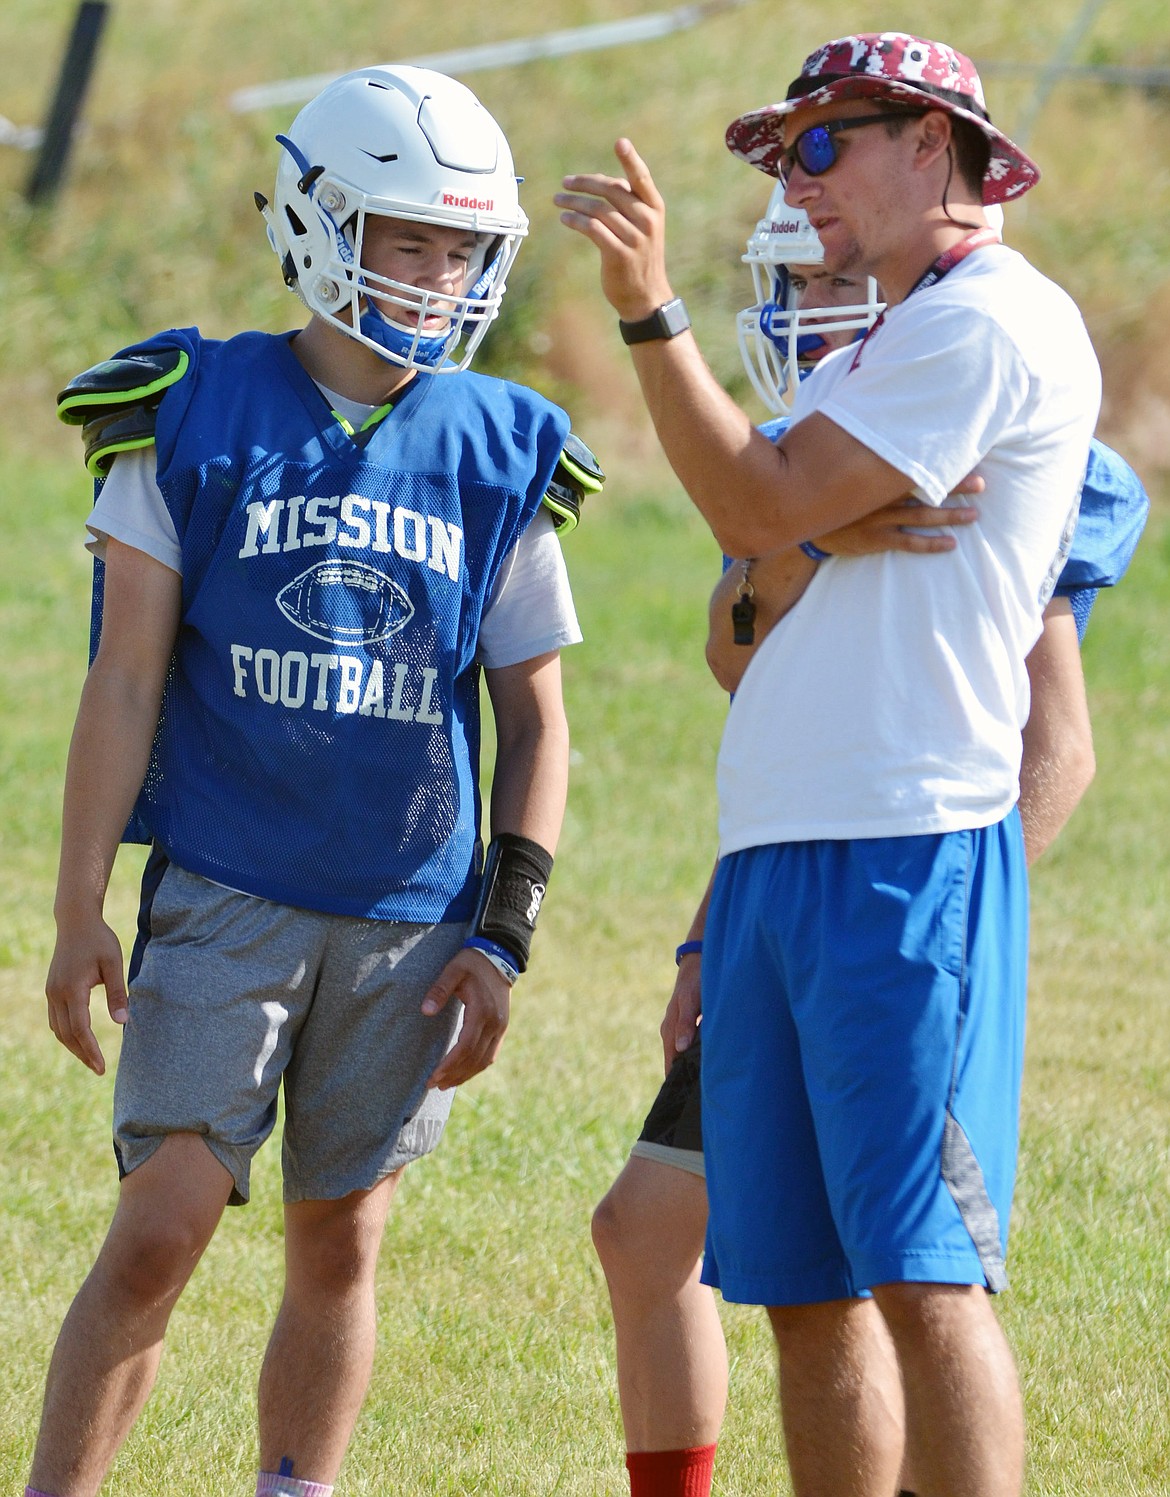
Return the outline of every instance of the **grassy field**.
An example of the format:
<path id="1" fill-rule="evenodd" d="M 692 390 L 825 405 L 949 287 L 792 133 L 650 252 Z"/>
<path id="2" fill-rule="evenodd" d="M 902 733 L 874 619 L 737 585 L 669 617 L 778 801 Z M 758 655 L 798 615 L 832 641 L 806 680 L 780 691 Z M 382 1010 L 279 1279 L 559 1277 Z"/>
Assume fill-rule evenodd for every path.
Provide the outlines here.
<path id="1" fill-rule="evenodd" d="M 715 546 L 659 464 L 585 249 L 557 227 L 549 199 L 563 171 L 603 164 L 619 130 L 639 141 L 669 197 L 674 274 L 721 379 L 743 396 L 730 322 L 749 285 L 737 258 L 768 187 L 721 147 L 730 116 L 771 97 L 825 32 L 925 25 L 919 6 L 791 0 L 780 23 L 756 0 L 664 43 L 468 78 L 513 138 L 533 227 L 484 366 L 529 378 L 566 402 L 615 477 L 567 550 L 588 643 L 565 661 L 575 756 L 568 820 L 531 973 L 517 992 L 513 1029 L 497 1068 L 465 1090 L 439 1154 L 409 1174 L 392 1217 L 381 1265 L 381 1345 L 375 1379 L 339 1493 L 618 1497 L 624 1491 L 608 1303 L 588 1239 L 589 1210 L 620 1165 L 659 1077 L 656 1028 L 673 974 L 671 956 L 707 874 L 712 848 L 712 764 L 724 703 L 702 668 L 703 602 L 718 565 Z M 0 150 L 0 1129 L 0 1492 L 22 1489 L 49 1351 L 63 1312 L 98 1245 L 117 1188 L 109 1142 L 110 1081 L 94 1079 L 51 1040 L 43 1014 L 61 775 L 85 654 L 88 565 L 77 539 L 88 496 L 71 436 L 52 422 L 52 393 L 80 367 L 154 327 L 198 321 L 209 333 L 292 325 L 298 308 L 281 289 L 250 196 L 272 178 L 272 137 L 289 111 L 231 116 L 224 101 L 236 86 L 636 14 L 641 4 L 511 1 L 504 17 L 454 0 L 440 28 L 422 0 L 378 12 L 353 0 L 286 8 L 145 0 L 116 7 L 68 188 L 52 213 L 30 218 L 19 197 L 29 159 Z M 1033 1005 L 1010 1291 L 1001 1308 L 1025 1378 L 1032 1494 L 1158 1494 L 1170 1491 L 1170 865 L 1165 828 L 1170 822 L 1170 369 L 1162 332 L 1170 306 L 1170 115 L 1162 95 L 1083 84 L 1057 88 L 1031 139 L 1047 178 L 1008 232 L 1082 303 L 1106 369 L 1104 428 L 1162 497 L 1125 587 L 1102 600 L 1085 648 L 1100 763 L 1095 787 L 1034 880 Z M 231 1213 L 177 1311 L 157 1393 L 104 1490 L 122 1497 L 176 1497 L 252 1491 L 254 1381 L 281 1274 L 278 1157 L 261 1153 L 250 1208 Z M 734 1395 L 715 1480 L 718 1497 L 777 1497 L 787 1491 L 773 1406 L 771 1346 L 756 1314 L 727 1310 Z M 1044 62 L 1073 18 L 1063 0 L 940 2 L 929 27 L 980 59 Z M 0 114 L 22 123 L 40 119 L 73 0 L 6 0 L 0 26 Z M 1147 0 L 1119 0 L 1099 12 L 1078 60 L 1147 66 L 1166 59 L 1164 8 Z M 1036 78 L 987 73 L 994 115 L 1010 130 L 1026 113 Z M 132 931 L 138 854 L 122 857 L 110 900 L 121 932 Z"/>
<path id="2" fill-rule="evenodd" d="M 381 1347 L 374 1383 L 340 1491 L 358 1493 L 618 1496 L 623 1490 L 608 1303 L 588 1241 L 588 1212 L 622 1161 L 658 1078 L 656 1031 L 678 940 L 710 860 L 711 764 L 723 704 L 699 664 L 703 598 L 717 563 L 713 544 L 676 491 L 667 485 L 603 502 L 567 545 L 588 645 L 566 657 L 575 762 L 569 817 L 532 971 L 518 991 L 512 1032 L 496 1070 L 465 1089 L 440 1152 L 408 1175 L 388 1232 L 381 1268 Z M 1170 1006 L 1167 854 L 1170 532 L 1161 517 L 1148 535 L 1124 588 L 1102 600 L 1085 648 L 1100 758 L 1097 784 L 1035 880 L 1034 1000 L 1010 1292 L 1001 1306 L 1024 1376 L 1031 1435 L 1030 1493 L 1155 1494 L 1170 1490 L 1170 1362 L 1165 1288 L 1170 1281 Z M 116 1189 L 109 1139 L 110 1080 L 96 1081 L 50 1039 L 39 994 L 48 955 L 58 795 L 64 748 L 84 661 L 86 566 L 74 541 L 87 498 L 79 468 L 11 462 L 5 479 L 21 500 L 0 510 L 0 626 L 6 645 L 0 677 L 3 869 L 0 875 L 0 1331 L 6 1374 L 0 1400 L 0 1490 L 19 1490 L 31 1448 L 46 1361 L 60 1318 L 98 1245 Z M 271 1146 L 260 1155 L 252 1206 L 230 1214 L 176 1314 L 158 1391 L 107 1485 L 119 1497 L 248 1492 L 255 1455 L 250 1412 L 257 1366 L 280 1286 L 279 1156 Z M 787 1490 L 772 1403 L 771 1351 L 758 1317 L 735 1307 L 725 1312 L 733 1359 L 733 1400 L 717 1472 L 719 1497 L 772 1497 Z M 120 930 L 130 933 L 138 855 L 126 851 L 112 898 Z"/>

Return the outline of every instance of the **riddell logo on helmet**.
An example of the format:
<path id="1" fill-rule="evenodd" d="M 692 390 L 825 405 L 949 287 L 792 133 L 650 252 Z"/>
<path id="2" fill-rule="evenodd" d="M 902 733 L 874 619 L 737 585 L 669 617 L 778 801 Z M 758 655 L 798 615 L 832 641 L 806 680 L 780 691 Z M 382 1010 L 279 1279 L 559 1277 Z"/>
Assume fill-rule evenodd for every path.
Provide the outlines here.
<path id="1" fill-rule="evenodd" d="M 472 196 L 458 196 L 445 192 L 442 196 L 442 205 L 482 211 L 490 211 L 494 209 L 494 200 L 477 198 Z"/>
<path id="2" fill-rule="evenodd" d="M 795 234 L 800 232 L 805 226 L 800 222 L 793 220 L 773 220 L 770 224 L 770 232 L 777 234 Z"/>

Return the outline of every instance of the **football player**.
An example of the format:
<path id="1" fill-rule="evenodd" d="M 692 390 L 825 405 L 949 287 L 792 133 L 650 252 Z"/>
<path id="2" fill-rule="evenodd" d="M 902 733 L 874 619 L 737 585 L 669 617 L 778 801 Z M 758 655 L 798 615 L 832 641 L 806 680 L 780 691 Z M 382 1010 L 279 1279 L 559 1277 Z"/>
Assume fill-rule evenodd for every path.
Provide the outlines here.
<path id="1" fill-rule="evenodd" d="M 387 1211 L 405 1166 L 438 1145 L 456 1088 L 493 1062 L 507 1027 L 511 987 L 525 968 L 562 821 L 569 759 L 558 650 L 580 638 L 555 528 L 569 528 L 603 476 L 559 409 L 535 392 L 467 369 L 500 304 L 527 227 L 508 143 L 494 119 L 465 86 L 428 69 L 382 66 L 355 71 L 326 86 L 282 134 L 273 195 L 256 195 L 284 280 L 311 314 L 297 332 L 210 340 L 193 328 L 164 331 L 77 378 L 59 398 L 62 416 L 83 426 L 88 466 L 99 480 L 89 542 L 100 558 L 99 641 L 79 710 L 67 771 L 55 949 L 47 984 L 50 1024 L 60 1042 L 99 1075 L 105 1064 L 89 1018 L 91 989 L 103 985 L 111 1018 L 124 1027 L 113 1111 L 121 1191 L 109 1234 L 64 1323 L 52 1362 L 28 1493 L 94 1494 L 151 1390 L 170 1313 L 228 1205 L 247 1201 L 251 1158 L 272 1129 L 283 1084 L 286 1285 L 259 1382 L 260 1493 L 321 1497 L 332 1490 L 369 1378 L 374 1351 L 374 1269 Z M 116 846 L 131 815 L 153 843 L 127 990 L 119 941 L 102 916 Z M 486 857 L 480 842 L 478 682 L 482 668 L 499 736 Z"/>

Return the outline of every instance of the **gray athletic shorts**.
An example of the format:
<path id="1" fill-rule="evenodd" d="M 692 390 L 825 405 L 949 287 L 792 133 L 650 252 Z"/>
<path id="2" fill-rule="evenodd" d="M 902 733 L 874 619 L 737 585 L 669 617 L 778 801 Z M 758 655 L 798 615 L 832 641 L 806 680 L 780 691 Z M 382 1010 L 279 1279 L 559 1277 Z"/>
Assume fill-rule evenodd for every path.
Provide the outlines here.
<path id="1" fill-rule="evenodd" d="M 278 1090 L 283 1079 L 285 1110 L 282 1159 L 285 1201 L 335 1199 L 366 1188 L 438 1145 L 455 1092 L 427 1090 L 425 1083 L 458 1034 L 462 1006 L 452 1000 L 438 1016 L 424 1017 L 419 1011 L 424 992 L 465 939 L 464 924 L 416 925 L 328 915 L 284 906 L 224 888 L 172 865 L 166 869 L 150 909 L 150 937 L 131 989 L 114 1094 L 114 1147 L 123 1176 L 142 1164 L 171 1132 L 198 1132 L 234 1178 L 233 1205 L 248 1200 L 251 1158 L 275 1126 Z"/>

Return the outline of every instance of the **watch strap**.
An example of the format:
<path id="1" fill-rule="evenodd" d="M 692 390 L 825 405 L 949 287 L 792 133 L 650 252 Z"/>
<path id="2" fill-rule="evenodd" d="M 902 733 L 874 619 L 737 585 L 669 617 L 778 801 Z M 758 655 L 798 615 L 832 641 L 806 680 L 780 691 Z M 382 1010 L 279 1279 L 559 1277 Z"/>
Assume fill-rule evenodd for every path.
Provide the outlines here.
<path id="1" fill-rule="evenodd" d="M 681 297 L 677 297 L 661 306 L 650 316 L 636 321 L 619 320 L 619 331 L 624 342 L 629 345 L 650 341 L 671 339 L 691 327 L 691 320 Z"/>

